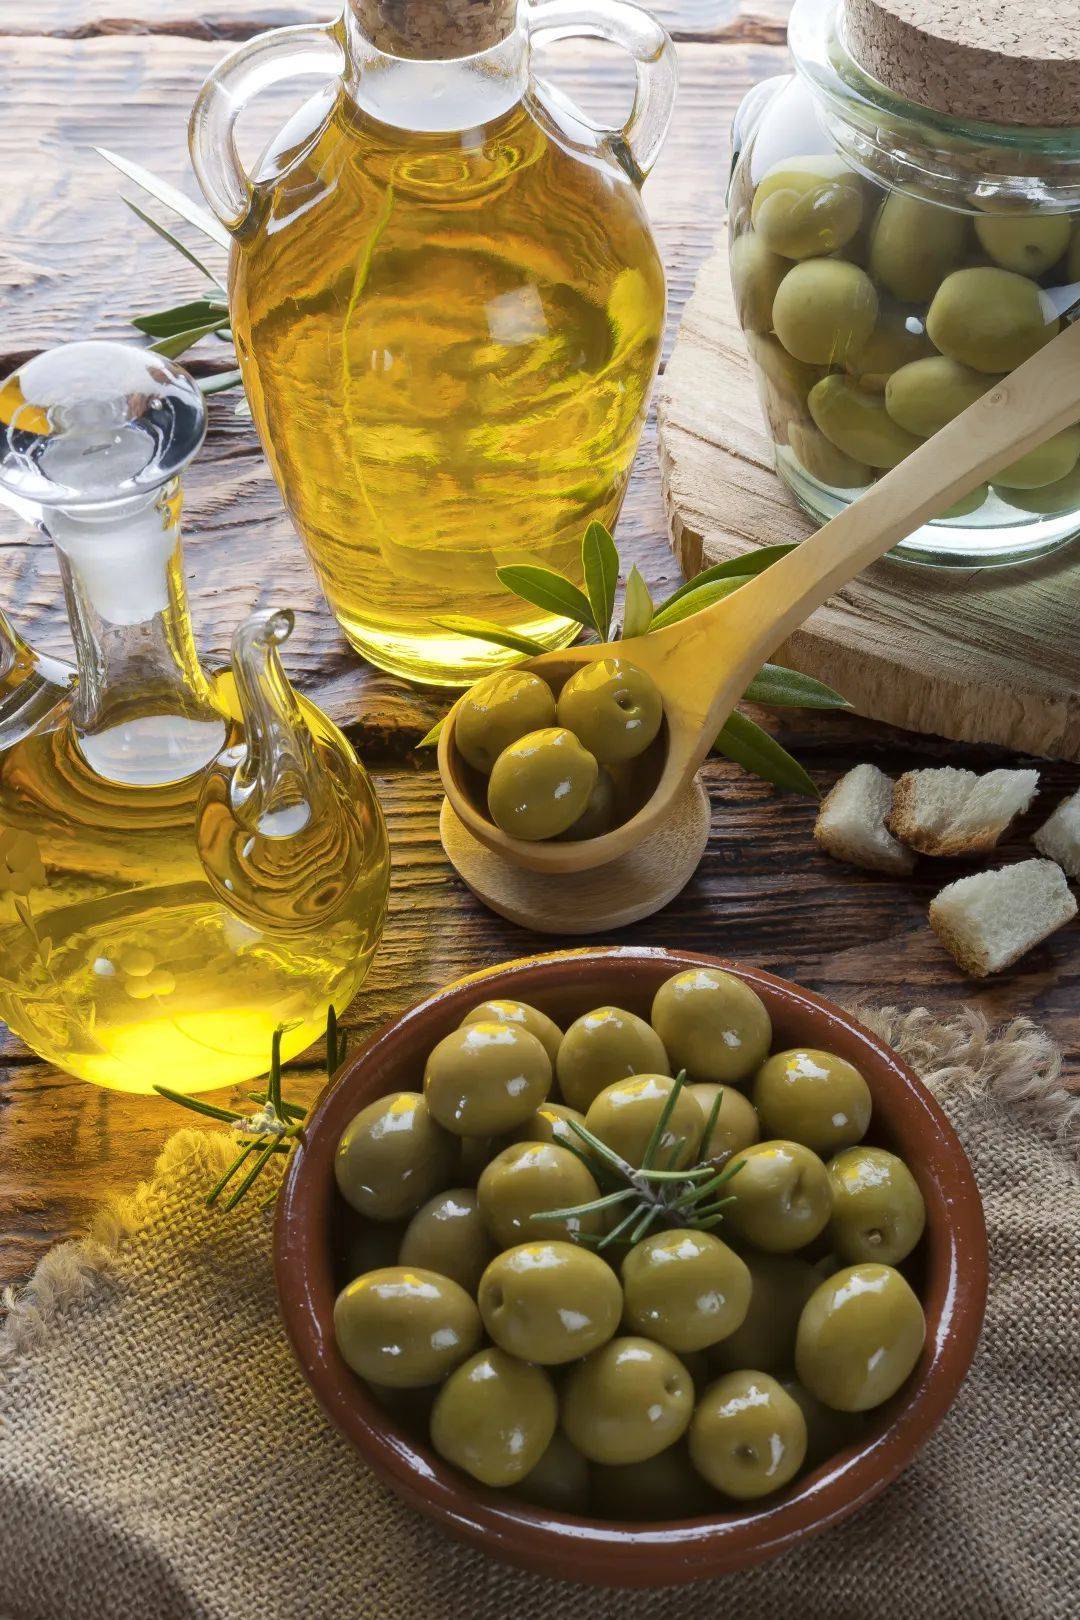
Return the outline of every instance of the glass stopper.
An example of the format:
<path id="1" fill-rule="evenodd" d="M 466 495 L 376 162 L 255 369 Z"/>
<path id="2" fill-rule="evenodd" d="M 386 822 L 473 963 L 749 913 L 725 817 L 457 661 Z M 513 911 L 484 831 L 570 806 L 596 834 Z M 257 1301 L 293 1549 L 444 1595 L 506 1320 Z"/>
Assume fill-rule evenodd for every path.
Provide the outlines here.
<path id="1" fill-rule="evenodd" d="M 149 349 L 116 342 L 93 340 L 62 345 L 30 359 L 0 384 L 0 490 L 43 507 L 89 506 L 149 494 L 175 477 L 200 448 L 206 431 L 206 409 L 201 391 L 183 368 Z"/>

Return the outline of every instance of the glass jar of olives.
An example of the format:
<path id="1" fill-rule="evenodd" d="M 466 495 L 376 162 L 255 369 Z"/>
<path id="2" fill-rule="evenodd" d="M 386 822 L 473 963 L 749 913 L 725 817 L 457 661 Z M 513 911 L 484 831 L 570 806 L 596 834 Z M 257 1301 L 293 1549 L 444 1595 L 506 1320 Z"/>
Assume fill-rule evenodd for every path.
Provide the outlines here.
<path id="1" fill-rule="evenodd" d="M 736 114 L 729 202 L 732 286 L 775 451 L 778 471 L 802 506 L 820 522 L 831 518 L 882 474 L 1055 336 L 1080 294 L 1080 126 L 1035 127 L 968 120 L 911 101 L 863 69 L 845 26 L 845 0 L 795 0 L 788 35 L 796 73 L 757 86 Z M 1065 429 L 903 541 L 896 554 L 913 561 L 950 566 L 983 566 L 1027 560 L 1063 544 L 1080 532 L 1080 426 Z"/>

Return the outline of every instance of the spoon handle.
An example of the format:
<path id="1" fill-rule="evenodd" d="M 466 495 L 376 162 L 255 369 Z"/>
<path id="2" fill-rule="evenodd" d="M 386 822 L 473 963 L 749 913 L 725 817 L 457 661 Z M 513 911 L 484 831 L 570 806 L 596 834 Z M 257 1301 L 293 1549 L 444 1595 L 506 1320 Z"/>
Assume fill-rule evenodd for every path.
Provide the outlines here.
<path id="1" fill-rule="evenodd" d="M 1071 325 L 918 448 L 804 542 L 738 591 L 736 596 L 709 607 L 690 621 L 708 637 L 723 635 L 727 646 L 724 667 L 735 652 L 742 673 L 754 670 L 829 596 L 915 529 L 1056 432 L 1080 420 L 1080 321 Z M 728 701 L 726 680 L 716 699 L 721 709 Z M 714 615 L 715 627 L 705 624 Z"/>

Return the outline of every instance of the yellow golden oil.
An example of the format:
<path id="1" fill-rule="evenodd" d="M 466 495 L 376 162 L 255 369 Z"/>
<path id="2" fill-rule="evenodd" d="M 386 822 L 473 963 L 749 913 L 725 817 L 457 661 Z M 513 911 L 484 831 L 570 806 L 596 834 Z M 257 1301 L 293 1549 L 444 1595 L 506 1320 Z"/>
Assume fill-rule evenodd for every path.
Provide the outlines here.
<path id="1" fill-rule="evenodd" d="M 202 867 L 197 830 L 202 774 L 167 785 L 138 788 L 107 781 L 89 766 L 63 706 L 50 724 L 18 742 L 0 760 L 0 1017 L 43 1058 L 81 1078 L 120 1091 L 149 1092 L 156 1083 L 189 1093 L 242 1082 L 266 1070 L 274 1030 L 283 1026 L 282 1056 L 296 1055 L 322 1034 L 328 1003 L 342 1012 L 367 972 L 385 913 L 388 867 L 385 825 L 366 786 L 343 803 L 361 851 L 336 897 L 321 896 L 328 917 L 320 928 L 295 928 L 295 886 L 283 888 L 279 920 L 272 890 L 260 894 L 261 922 L 248 920 L 240 906 L 223 904 Z M 325 717 L 306 703 L 302 708 L 335 794 L 349 793 L 340 762 L 348 746 Z M 215 700 L 237 728 L 239 717 L 230 676 L 214 682 Z"/>
<path id="2" fill-rule="evenodd" d="M 233 254 L 230 291 L 233 328 L 253 415 L 283 494 L 328 600 L 351 643 L 372 662 L 406 677 L 443 685 L 469 682 L 514 655 L 435 625 L 447 613 L 480 617 L 553 646 L 569 641 L 576 626 L 510 596 L 495 578 L 498 566 L 528 561 L 580 578 L 580 539 L 593 518 L 613 526 L 623 498 L 658 358 L 665 308 L 664 278 L 636 188 L 609 156 L 585 160 L 542 128 L 521 103 L 475 131 L 419 134 L 377 123 L 343 93 L 313 135 L 276 154 L 257 185 L 251 214 Z"/>

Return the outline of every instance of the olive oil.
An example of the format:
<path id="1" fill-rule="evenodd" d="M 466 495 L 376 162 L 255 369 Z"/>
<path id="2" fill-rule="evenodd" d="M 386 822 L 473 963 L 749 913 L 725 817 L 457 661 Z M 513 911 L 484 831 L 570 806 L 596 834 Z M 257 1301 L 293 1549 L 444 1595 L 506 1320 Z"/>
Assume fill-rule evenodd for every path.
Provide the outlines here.
<path id="1" fill-rule="evenodd" d="M 16 744 L 0 761 L 0 1017 L 44 1059 L 86 1080 L 121 1091 L 150 1092 L 156 1083 L 188 1093 L 241 1082 L 265 1070 L 275 1029 L 283 1025 L 282 1056 L 295 1055 L 321 1036 L 328 1003 L 342 1011 L 367 973 L 385 910 L 387 855 L 381 818 L 365 809 L 363 798 L 347 811 L 364 854 L 338 896 L 322 896 L 327 915 L 320 927 L 299 931 L 294 915 L 295 880 L 279 896 L 259 894 L 263 915 L 257 923 L 237 904 L 225 904 L 209 881 L 197 837 L 202 774 L 170 784 L 140 787 L 108 781 L 88 765 L 65 703 L 48 724 Z M 342 740 L 317 710 L 305 712 L 325 764 Z M 222 707 L 232 688 L 227 678 L 214 686 Z"/>
<path id="2" fill-rule="evenodd" d="M 496 579 L 497 566 L 528 561 L 579 576 L 581 535 L 593 518 L 612 526 L 622 502 L 659 353 L 665 306 L 664 278 L 635 185 L 600 144 L 587 161 L 518 101 L 476 129 L 416 132 L 380 122 L 342 91 L 315 131 L 270 156 L 233 254 L 230 291 L 233 328 L 251 408 L 283 495 L 333 610 L 352 644 L 372 662 L 407 677 L 446 685 L 471 681 L 514 654 L 436 625 L 448 613 L 482 618 L 557 647 L 571 638 L 575 625 L 509 595 Z"/>

